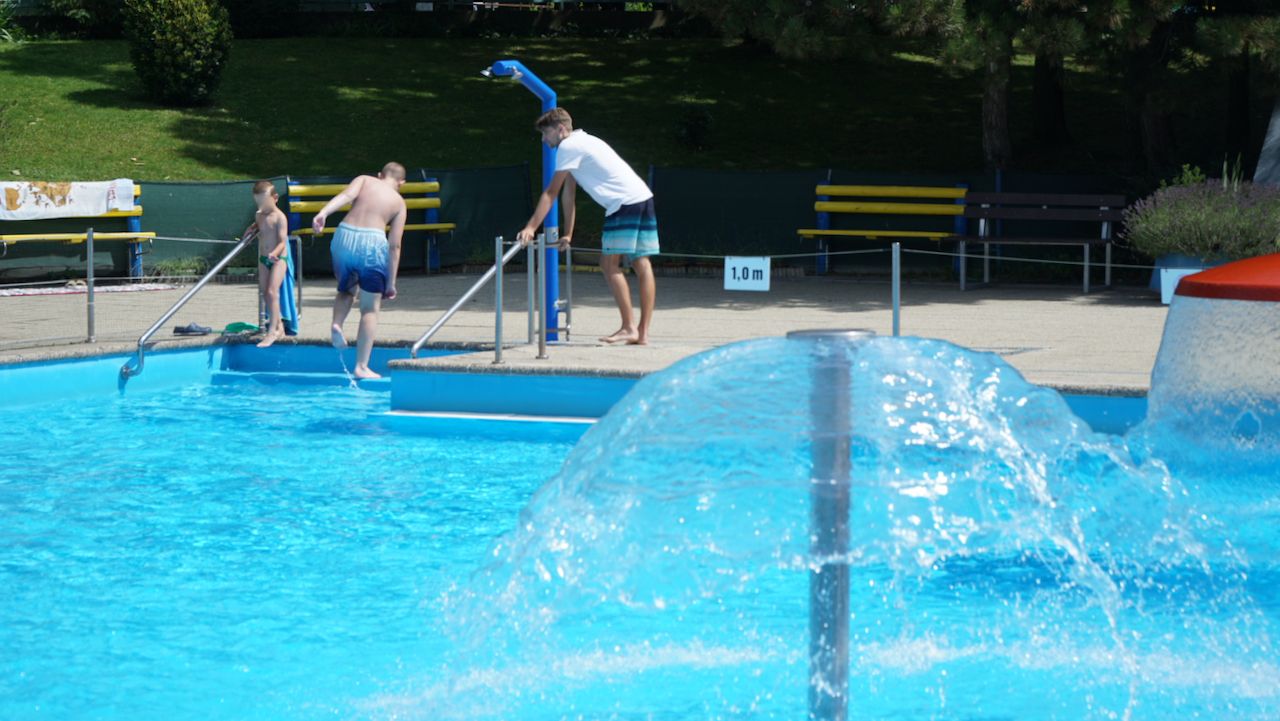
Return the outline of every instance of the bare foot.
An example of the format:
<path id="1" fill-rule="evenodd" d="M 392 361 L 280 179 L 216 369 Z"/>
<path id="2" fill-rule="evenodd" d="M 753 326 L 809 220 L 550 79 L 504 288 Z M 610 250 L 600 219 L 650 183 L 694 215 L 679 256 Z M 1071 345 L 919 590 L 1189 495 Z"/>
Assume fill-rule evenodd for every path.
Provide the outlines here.
<path id="1" fill-rule="evenodd" d="M 353 375 L 358 379 L 378 379 L 383 377 L 364 366 L 358 366 L 353 370 Z"/>
<path id="2" fill-rule="evenodd" d="M 648 340 L 647 336 L 639 336 L 628 340 L 627 343 L 629 345 L 648 345 Z"/>
<path id="3" fill-rule="evenodd" d="M 638 334 L 633 330 L 622 328 L 608 336 L 601 337 L 597 340 L 607 344 L 613 344 L 621 342 L 631 343 L 639 338 Z"/>
<path id="4" fill-rule="evenodd" d="M 271 332 L 266 335 L 262 341 L 258 343 L 256 347 L 261 348 L 265 348 L 269 347 L 282 337 L 282 333 L 278 332 Z"/>
<path id="5" fill-rule="evenodd" d="M 347 344 L 341 328 L 336 325 L 331 325 L 331 342 L 334 348 L 338 350 L 346 349 Z"/>

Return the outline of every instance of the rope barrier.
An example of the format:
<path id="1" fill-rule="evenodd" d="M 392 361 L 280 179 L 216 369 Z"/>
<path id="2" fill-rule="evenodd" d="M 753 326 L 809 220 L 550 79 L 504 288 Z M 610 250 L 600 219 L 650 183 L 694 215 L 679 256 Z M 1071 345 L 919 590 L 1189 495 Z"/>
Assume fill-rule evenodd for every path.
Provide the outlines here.
<path id="1" fill-rule="evenodd" d="M 765 254 L 758 257 L 781 258 L 787 259 L 794 258 L 813 258 L 827 256 L 873 254 L 879 254 L 891 252 L 887 247 L 877 249 L 842 251 L 834 251 L 827 253 L 773 254 Z M 724 260 L 730 256 L 718 255 L 686 254 L 661 252 L 660 256 L 666 258 L 689 258 L 719 260 Z M 603 248 L 580 247 L 576 245 L 572 245 L 573 252 L 581 252 L 601 254 Z"/>
<path id="2" fill-rule="evenodd" d="M 28 282 L 0 284 L 0 289 L 22 288 L 26 287 L 47 286 L 52 289 L 67 287 L 71 284 L 78 282 L 82 287 L 87 278 L 82 276 L 77 278 Z M 144 285 L 152 285 L 160 282 L 157 276 L 139 278 L 127 276 L 95 276 L 95 286 L 101 284 L 105 281 L 124 281 L 131 284 Z M 202 275 L 165 275 L 165 280 L 198 280 Z"/>
<path id="3" fill-rule="evenodd" d="M 1080 261 L 1053 260 L 1004 256 L 991 256 L 992 261 L 1003 261 L 1050 264 L 1055 265 L 1069 265 L 1083 268 L 1084 263 Z M 946 252 L 909 249 L 903 248 L 901 252 L 906 253 L 952 257 L 957 258 L 962 256 L 958 253 L 950 253 Z M 1121 268 L 1145 270 L 1156 270 L 1157 266 L 1122 264 L 1112 262 L 1111 268 Z M 969 261 L 982 261 L 984 257 L 970 254 L 966 256 Z M 1104 263 L 1096 261 L 1090 261 L 1090 267 L 1103 267 Z"/>

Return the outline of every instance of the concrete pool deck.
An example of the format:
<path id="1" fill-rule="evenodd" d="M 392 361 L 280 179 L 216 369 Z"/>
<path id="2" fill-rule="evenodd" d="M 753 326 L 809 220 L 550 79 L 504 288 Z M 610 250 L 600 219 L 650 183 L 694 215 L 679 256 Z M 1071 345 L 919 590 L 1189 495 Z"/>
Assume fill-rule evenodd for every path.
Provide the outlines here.
<path id="1" fill-rule="evenodd" d="M 658 277 L 658 307 L 649 347 L 606 345 L 596 340 L 619 327 L 617 311 L 598 272 L 574 272 L 573 330 L 569 342 L 549 345 L 547 360 L 536 359 L 537 347 L 526 345 L 526 287 L 523 273 L 506 277 L 504 326 L 505 366 L 493 367 L 493 290 L 488 286 L 433 338 L 433 344 L 485 346 L 487 350 L 450 357 L 392 362 L 400 369 L 637 376 L 658 370 L 682 358 L 730 342 L 812 328 L 865 328 L 886 336 L 893 331 L 888 281 L 831 277 L 774 278 L 768 293 L 724 291 L 722 278 Z M 1083 294 L 1078 287 L 1002 285 L 960 291 L 954 283 L 904 282 L 902 289 L 901 335 L 938 338 L 977 350 L 997 353 L 1034 383 L 1075 391 L 1128 394 L 1146 392 L 1168 311 L 1155 292 L 1129 286 Z M 85 294 L 0 297 L 0 364 L 133 351 L 138 337 L 186 291 L 186 285 L 169 289 L 95 294 L 98 343 L 85 343 Z M 477 273 L 403 276 L 398 299 L 384 305 L 378 336 L 379 345 L 411 345 L 478 277 Z M 210 284 L 154 336 L 157 350 L 216 342 L 215 336 L 186 339 L 172 336 L 172 327 L 194 322 L 219 329 L 235 321 L 256 321 L 256 286 L 248 284 Z M 333 283 L 328 279 L 306 280 L 299 337 L 281 343 L 327 343 Z M 359 311 L 353 311 L 345 325 L 353 343 Z"/>

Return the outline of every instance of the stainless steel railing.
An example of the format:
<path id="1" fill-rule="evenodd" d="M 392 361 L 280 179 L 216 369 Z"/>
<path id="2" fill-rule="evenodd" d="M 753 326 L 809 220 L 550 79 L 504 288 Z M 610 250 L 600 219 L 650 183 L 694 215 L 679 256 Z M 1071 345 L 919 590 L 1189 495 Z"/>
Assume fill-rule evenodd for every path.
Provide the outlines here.
<path id="1" fill-rule="evenodd" d="M 181 308 L 195 295 L 239 253 L 253 241 L 255 237 L 251 236 L 240 240 L 229 253 L 216 264 L 142 335 L 137 342 L 137 349 L 133 367 L 128 361 L 120 368 L 120 374 L 123 379 L 128 379 L 140 375 L 144 369 L 145 355 L 148 340 Z"/>
<path id="2" fill-rule="evenodd" d="M 414 343 L 411 349 L 410 356 L 415 358 L 423 346 L 469 301 L 491 280 L 498 274 L 499 269 L 503 267 L 521 251 L 526 247 L 517 242 L 513 244 L 502 256 L 496 259 L 494 266 L 487 271 Z M 499 315 L 503 312 L 500 304 L 495 310 L 495 315 Z M 499 249 L 502 244 L 501 237 L 494 242 Z M 530 244 L 529 249 L 532 255 L 534 246 Z M 497 345 L 502 346 L 500 337 Z M 530 259 L 531 266 L 534 261 Z"/>

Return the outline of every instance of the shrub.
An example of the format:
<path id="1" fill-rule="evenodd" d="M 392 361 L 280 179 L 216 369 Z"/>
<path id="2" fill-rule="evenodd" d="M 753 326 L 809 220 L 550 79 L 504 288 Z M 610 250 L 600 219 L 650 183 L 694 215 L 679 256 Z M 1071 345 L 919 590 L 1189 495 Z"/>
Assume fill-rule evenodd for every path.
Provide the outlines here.
<path id="1" fill-rule="evenodd" d="M 188 276 L 203 276 L 208 270 L 209 264 L 206 258 L 195 256 L 164 259 L 155 262 L 151 268 L 151 275 L 161 277 Z"/>
<path id="2" fill-rule="evenodd" d="M 1239 179 L 1225 178 L 1164 187 L 1126 209 L 1124 239 L 1137 250 L 1152 256 L 1180 254 L 1206 259 L 1234 260 L 1278 251 L 1280 242 L 1280 187 L 1253 184 Z"/>
<path id="3" fill-rule="evenodd" d="M 124 0 L 125 33 L 130 43 L 130 56 L 135 70 L 149 94 L 164 104 L 185 106 L 208 103 L 217 87 L 223 70 L 228 60 L 232 38 L 227 10 L 216 0 Z"/>
<path id="4" fill-rule="evenodd" d="M 21 31 L 14 20 L 14 0 L 0 0 L 0 43 L 18 43 L 21 39 Z"/>
<path id="5" fill-rule="evenodd" d="M 45 6 L 50 15 L 70 21 L 81 34 L 97 37 L 117 36 L 121 29 L 121 3 L 117 0 L 44 0 Z"/>

